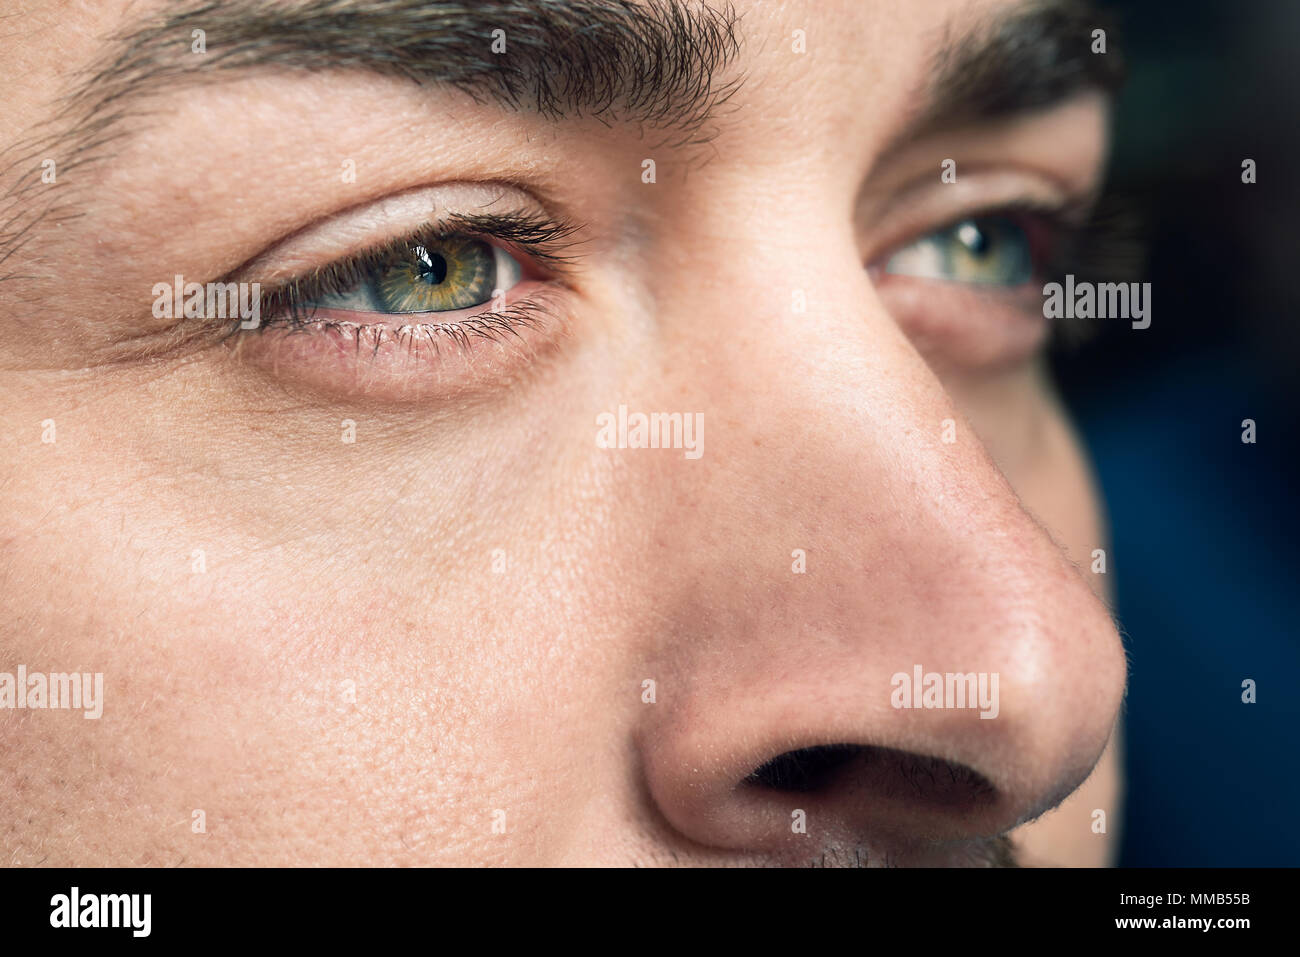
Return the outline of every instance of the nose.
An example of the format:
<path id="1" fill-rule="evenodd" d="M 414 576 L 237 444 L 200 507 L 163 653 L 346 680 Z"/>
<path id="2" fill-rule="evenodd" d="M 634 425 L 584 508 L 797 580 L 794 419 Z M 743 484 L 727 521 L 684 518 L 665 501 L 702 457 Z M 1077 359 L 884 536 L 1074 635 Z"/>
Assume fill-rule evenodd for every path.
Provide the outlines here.
<path id="1" fill-rule="evenodd" d="M 682 332 L 674 369 L 706 390 L 696 393 L 709 425 L 707 453 L 697 462 L 674 461 L 669 486 L 676 510 L 674 561 L 652 583 L 667 610 L 655 622 L 657 703 L 643 710 L 636 736 L 650 795 L 665 819 L 685 837 L 712 847 L 790 855 L 844 845 L 888 857 L 948 846 L 980 845 L 1059 803 L 1087 777 L 1109 738 L 1123 691 L 1125 661 L 1111 617 L 1057 543 L 1026 509 L 853 263 L 834 275 L 820 274 L 821 306 L 796 314 L 759 297 L 729 304 L 765 334 L 711 341 L 715 331 L 698 322 Z M 754 284 L 738 275 L 732 289 Z"/>

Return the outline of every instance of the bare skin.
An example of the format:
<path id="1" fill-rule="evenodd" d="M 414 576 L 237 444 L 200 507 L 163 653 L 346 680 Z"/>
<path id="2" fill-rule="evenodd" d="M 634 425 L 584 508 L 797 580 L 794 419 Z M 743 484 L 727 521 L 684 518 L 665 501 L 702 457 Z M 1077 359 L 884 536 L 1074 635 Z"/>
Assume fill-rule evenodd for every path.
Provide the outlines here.
<path id="1" fill-rule="evenodd" d="M 554 119 L 362 72 L 263 71 L 158 93 L 106 161 L 81 172 L 65 162 L 51 190 L 77 190 L 77 218 L 39 224 L 0 280 L 0 668 L 104 673 L 104 717 L 54 710 L 0 710 L 0 860 L 16 865 L 805 864 L 821 858 L 909 864 L 988 863 L 993 839 L 1009 832 L 1022 863 L 1107 864 L 1120 816 L 1115 730 L 1126 666 L 1090 556 L 1106 544 L 1102 511 L 1081 449 L 1042 369 L 1043 319 L 966 287 L 872 269 L 910 241 L 992 204 L 1083 199 L 1097 190 L 1106 151 L 1106 101 L 1087 93 L 1028 116 L 935 129 L 897 147 L 941 29 L 1011 8 L 1003 1 L 737 3 L 741 48 L 727 75 L 744 78 L 705 145 L 676 145 L 631 123 Z M 311 332 L 159 345 L 169 322 L 151 314 L 152 287 L 179 274 L 205 283 L 253 261 L 267 280 L 416 228 L 427 210 L 486 205 L 557 213 L 580 227 L 567 279 L 525 278 L 551 309 L 521 335 L 417 356 L 332 350 Z M 109 36 L 156 5 L 25 4 L 0 35 L 0 151 L 28 142 Z M 814 790 L 795 793 L 743 783 L 755 769 L 789 751 L 843 743 L 945 761 L 979 775 L 993 795 L 936 799 L 888 764 L 849 765 Z M 999 674 L 1000 713 L 893 708 L 890 676 L 924 670 Z M 703 414 L 703 451 L 601 448 L 596 417 L 618 408 Z M 940 180 L 947 157 L 957 158 L 957 183 Z"/>

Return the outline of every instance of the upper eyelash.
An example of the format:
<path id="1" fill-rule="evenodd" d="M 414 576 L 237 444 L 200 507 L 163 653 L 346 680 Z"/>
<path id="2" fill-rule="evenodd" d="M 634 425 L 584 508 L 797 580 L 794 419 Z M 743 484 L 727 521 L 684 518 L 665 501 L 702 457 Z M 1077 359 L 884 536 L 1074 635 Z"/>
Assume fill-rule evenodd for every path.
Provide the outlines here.
<path id="1" fill-rule="evenodd" d="M 570 272 L 576 260 L 570 251 L 577 244 L 572 238 L 579 226 L 532 213 L 489 213 L 485 214 L 452 214 L 435 223 L 429 223 L 400 238 L 389 240 L 275 285 L 261 293 L 261 312 L 265 319 L 259 328 L 285 324 L 296 327 L 311 325 L 344 327 L 355 324 L 314 319 L 315 301 L 324 296 L 345 293 L 367 279 L 375 267 L 414 244 L 431 243 L 457 236 L 468 236 L 506 243 L 517 247 L 538 263 L 562 276 Z M 479 319 L 495 314 L 486 311 Z M 440 324 L 411 324 L 435 326 Z"/>
<path id="2" fill-rule="evenodd" d="M 1066 227 L 1058 253 L 1043 271 L 1047 280 L 1059 280 L 1067 274 L 1073 274 L 1077 281 L 1126 283 L 1140 280 L 1145 266 L 1147 247 L 1145 206 L 1143 198 L 1107 192 L 1090 208 L 1082 221 Z M 1053 323 L 1049 348 L 1059 354 L 1068 354 L 1096 335 L 1100 326 L 1088 320 L 1064 319 Z"/>
<path id="3" fill-rule="evenodd" d="M 1146 246 L 1143 217 L 1138 203 L 1132 197 L 1122 198 L 1115 194 L 1107 194 L 1088 208 L 1080 220 L 1062 223 L 1061 249 L 1044 270 L 1052 276 L 1074 273 L 1078 278 L 1116 282 L 1136 281 L 1140 276 L 1145 263 Z"/>
<path id="4" fill-rule="evenodd" d="M 1140 237 L 1140 218 L 1132 214 L 1133 204 L 1115 202 L 1113 197 L 1103 196 L 1099 201 L 1056 206 L 1041 205 L 1030 202 L 1005 204 L 997 208 L 981 211 L 963 218 L 975 218 L 994 215 L 1023 215 L 1033 218 L 1045 226 L 1052 236 L 1053 248 L 1048 256 L 1038 267 L 1042 275 L 1049 278 L 1073 272 L 1077 277 L 1103 278 L 1109 281 L 1128 281 L 1135 278 L 1140 271 L 1143 258 L 1143 243 Z"/>

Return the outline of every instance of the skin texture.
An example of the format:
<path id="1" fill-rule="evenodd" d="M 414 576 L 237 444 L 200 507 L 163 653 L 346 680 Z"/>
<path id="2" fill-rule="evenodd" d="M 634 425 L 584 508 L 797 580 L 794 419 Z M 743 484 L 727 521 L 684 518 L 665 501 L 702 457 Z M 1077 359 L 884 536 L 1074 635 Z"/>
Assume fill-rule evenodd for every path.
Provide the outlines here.
<path id="1" fill-rule="evenodd" d="M 676 146 L 635 127 L 505 112 L 460 94 L 362 74 L 259 73 L 160 95 L 93 177 L 74 221 L 45 225 L 7 267 L 53 281 L 0 281 L 0 670 L 104 672 L 105 712 L 0 711 L 0 860 L 12 864 L 274 865 L 986 863 L 988 840 L 1009 830 L 1023 863 L 1105 864 L 1119 823 L 1115 730 L 1125 663 L 1090 556 L 1106 546 L 1101 509 L 1078 443 L 1040 368 L 1041 331 L 965 289 L 869 271 L 887 252 L 992 200 L 1085 196 L 1095 190 L 1105 154 L 1105 104 L 1091 95 L 1029 118 L 941 130 L 898 149 L 891 140 L 915 102 L 939 28 L 1007 5 L 941 0 L 900 3 L 739 3 L 742 83 L 707 145 Z M 206 282 L 314 228 L 315 260 L 328 263 L 388 196 L 447 205 L 497 182 L 581 225 L 580 263 L 549 317 L 517 344 L 488 344 L 441 367 L 344 366 L 257 340 L 198 343 L 143 357 L 131 336 L 153 326 L 151 286 L 178 274 Z M 109 35 L 153 4 L 31 4 L 0 36 L 0 149 L 28 137 Z M 938 798 L 889 760 L 850 766 L 812 792 L 791 793 L 741 784 L 754 769 L 788 751 L 841 743 L 944 759 L 983 776 L 995 798 Z M 891 708 L 891 675 L 926 671 L 999 673 L 1000 714 Z M 704 451 L 599 448 L 595 417 L 622 404 L 634 411 L 703 412 Z M 958 158 L 958 184 L 939 181 L 945 157 Z M 793 29 L 807 30 L 807 53 L 791 52 Z M 1093 833 L 1094 809 L 1108 812 L 1109 834 Z M 641 182 L 644 158 L 656 159 L 656 182 Z M 792 811 L 806 812 L 807 834 L 791 831 Z"/>

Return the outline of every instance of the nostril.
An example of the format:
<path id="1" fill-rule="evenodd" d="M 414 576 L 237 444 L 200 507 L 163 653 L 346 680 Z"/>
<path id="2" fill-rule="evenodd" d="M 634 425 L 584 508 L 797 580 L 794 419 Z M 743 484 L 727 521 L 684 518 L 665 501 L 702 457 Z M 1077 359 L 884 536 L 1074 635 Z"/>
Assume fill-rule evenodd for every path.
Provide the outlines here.
<path id="1" fill-rule="evenodd" d="M 866 748 L 854 745 L 826 745 L 800 749 L 784 753 L 760 766 L 746 777 L 745 783 L 777 791 L 808 792 L 821 790 L 827 787 L 838 771 L 855 760 Z"/>
<path id="2" fill-rule="evenodd" d="M 995 804 L 999 794 L 988 779 L 970 767 L 934 757 L 881 747 L 844 744 L 835 744 L 798 749 L 784 753 L 758 767 L 743 780 L 747 786 L 782 792 L 841 792 L 846 795 L 862 792 L 878 799 L 898 799 L 911 805 L 950 810 L 970 810 Z"/>

